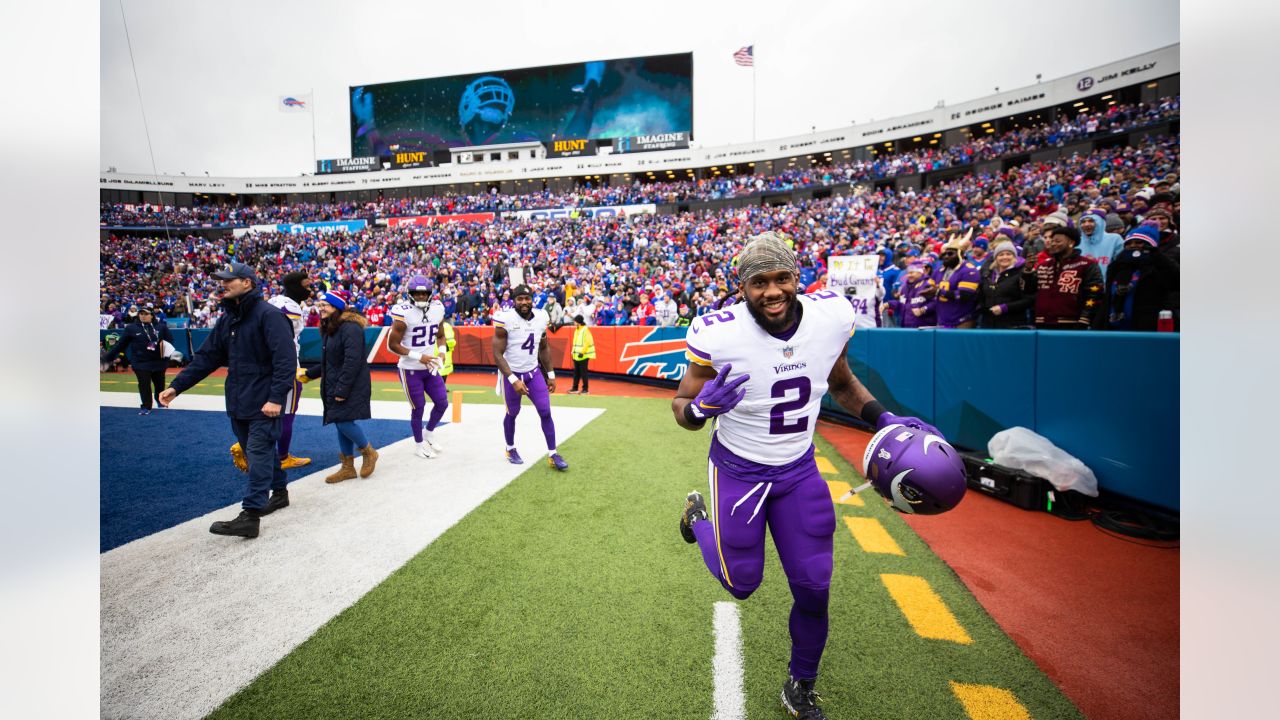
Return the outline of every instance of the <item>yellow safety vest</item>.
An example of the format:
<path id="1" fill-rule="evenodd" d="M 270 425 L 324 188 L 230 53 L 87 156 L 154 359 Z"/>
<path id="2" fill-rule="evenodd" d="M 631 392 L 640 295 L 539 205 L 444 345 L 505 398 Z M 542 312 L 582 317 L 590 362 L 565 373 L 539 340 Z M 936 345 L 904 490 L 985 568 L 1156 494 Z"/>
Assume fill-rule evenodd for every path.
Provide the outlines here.
<path id="1" fill-rule="evenodd" d="M 585 325 L 575 328 L 572 343 L 572 356 L 574 360 L 594 359 L 596 356 L 593 337 L 588 327 Z"/>
<path id="2" fill-rule="evenodd" d="M 456 345 L 456 339 L 453 326 L 447 322 L 441 322 L 441 330 L 446 341 L 446 351 L 443 356 L 443 364 L 440 371 L 441 376 L 447 376 L 453 372 L 454 368 L 452 357 L 454 349 Z"/>

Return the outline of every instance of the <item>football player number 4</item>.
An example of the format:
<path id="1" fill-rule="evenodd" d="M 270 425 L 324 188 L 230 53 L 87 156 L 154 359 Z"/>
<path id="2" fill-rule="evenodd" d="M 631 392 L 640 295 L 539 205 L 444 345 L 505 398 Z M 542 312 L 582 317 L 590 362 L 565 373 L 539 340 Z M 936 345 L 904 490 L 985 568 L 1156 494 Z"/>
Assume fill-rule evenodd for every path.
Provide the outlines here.
<path id="1" fill-rule="evenodd" d="M 531 332 L 528 336 L 525 342 L 520 345 L 521 349 L 525 349 L 531 354 L 533 354 L 536 348 L 535 343 L 535 335 Z"/>
<path id="2" fill-rule="evenodd" d="M 795 377 L 778 381 L 771 387 L 771 398 L 788 398 L 793 392 L 797 393 L 797 398 L 776 404 L 771 410 L 770 417 L 770 434 L 790 434 L 803 432 L 808 429 L 808 417 L 804 416 L 794 421 L 788 422 L 785 415 L 788 412 L 799 410 L 805 407 L 809 400 L 811 393 L 811 383 L 808 377 Z"/>

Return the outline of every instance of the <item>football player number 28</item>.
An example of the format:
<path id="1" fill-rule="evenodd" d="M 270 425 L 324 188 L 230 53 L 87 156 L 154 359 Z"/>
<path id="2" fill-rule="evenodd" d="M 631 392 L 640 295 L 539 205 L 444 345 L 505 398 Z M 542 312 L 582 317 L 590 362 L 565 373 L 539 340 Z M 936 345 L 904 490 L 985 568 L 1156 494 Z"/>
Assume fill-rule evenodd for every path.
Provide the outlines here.
<path id="1" fill-rule="evenodd" d="M 811 393 L 811 383 L 808 377 L 795 377 L 778 381 L 771 387 L 771 398 L 789 398 L 793 392 L 797 394 L 796 398 L 779 403 L 772 408 L 770 415 L 770 434 L 791 434 L 807 431 L 809 418 L 805 416 L 790 422 L 786 421 L 786 413 L 802 409 L 808 403 Z"/>
<path id="2" fill-rule="evenodd" d="M 525 342 L 520 345 L 521 349 L 525 349 L 531 354 L 533 354 L 536 348 L 535 343 L 535 335 L 530 332 Z"/>

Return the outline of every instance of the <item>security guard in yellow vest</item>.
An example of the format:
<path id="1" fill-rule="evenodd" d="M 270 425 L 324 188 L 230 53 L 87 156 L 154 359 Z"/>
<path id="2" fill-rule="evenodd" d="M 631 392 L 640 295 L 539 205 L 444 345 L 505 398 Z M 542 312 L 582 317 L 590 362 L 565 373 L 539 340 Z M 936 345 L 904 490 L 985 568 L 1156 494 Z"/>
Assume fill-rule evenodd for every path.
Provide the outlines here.
<path id="1" fill-rule="evenodd" d="M 443 363 L 439 372 L 443 380 L 447 383 L 447 377 L 454 371 L 454 367 L 452 359 L 454 349 L 456 345 L 456 338 L 455 331 L 452 325 L 447 321 L 441 321 L 440 330 L 446 341 L 446 351 L 443 356 Z"/>
<path id="2" fill-rule="evenodd" d="M 585 324 L 585 319 L 583 315 L 579 314 L 574 317 L 575 328 L 573 336 L 571 353 L 574 364 L 574 371 L 573 384 L 568 394 L 579 394 L 579 381 L 581 381 L 581 394 L 588 395 L 588 375 L 587 368 L 589 359 L 594 359 L 596 355 L 593 337 L 591 331 Z"/>

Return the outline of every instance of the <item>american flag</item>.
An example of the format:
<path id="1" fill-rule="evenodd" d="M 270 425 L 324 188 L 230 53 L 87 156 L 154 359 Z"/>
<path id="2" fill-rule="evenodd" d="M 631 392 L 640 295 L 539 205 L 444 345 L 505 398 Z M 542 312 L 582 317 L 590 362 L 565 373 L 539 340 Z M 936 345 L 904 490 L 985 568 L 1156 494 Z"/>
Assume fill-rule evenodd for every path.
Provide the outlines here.
<path id="1" fill-rule="evenodd" d="M 744 46 L 733 54 L 734 62 L 740 66 L 753 67 L 753 46 Z"/>

